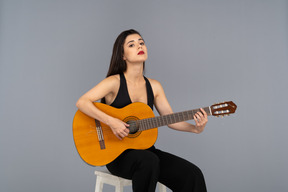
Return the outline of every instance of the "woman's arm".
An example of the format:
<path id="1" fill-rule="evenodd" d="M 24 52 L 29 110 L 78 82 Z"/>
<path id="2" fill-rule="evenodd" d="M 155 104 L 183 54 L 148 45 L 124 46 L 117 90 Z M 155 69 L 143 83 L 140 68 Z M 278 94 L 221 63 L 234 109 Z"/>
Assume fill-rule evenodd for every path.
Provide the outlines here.
<path id="1" fill-rule="evenodd" d="M 128 135 L 129 131 L 127 128 L 129 125 L 122 121 L 116 118 L 110 116 L 98 109 L 93 103 L 93 102 L 98 100 L 104 97 L 109 98 L 113 98 L 114 94 L 118 94 L 115 91 L 115 87 L 119 87 L 119 81 L 116 76 L 110 76 L 102 81 L 97 85 L 82 96 L 79 99 L 76 104 L 79 110 L 91 117 L 100 121 L 108 125 L 112 130 L 115 136 L 121 139 L 126 136 Z"/>
<path id="2" fill-rule="evenodd" d="M 207 125 L 208 120 L 206 112 L 202 109 L 201 108 L 201 112 L 199 112 L 194 115 L 194 119 L 196 123 L 195 125 L 191 124 L 187 122 L 181 122 L 168 125 L 168 127 L 169 127 L 176 130 L 190 132 L 196 133 L 200 133 L 204 130 L 206 123 Z M 161 85 L 158 81 L 151 79 L 150 80 L 151 84 L 153 88 L 154 96 L 154 104 L 156 108 L 160 115 L 165 115 L 173 113 L 172 109 L 167 99 L 163 89 Z"/>

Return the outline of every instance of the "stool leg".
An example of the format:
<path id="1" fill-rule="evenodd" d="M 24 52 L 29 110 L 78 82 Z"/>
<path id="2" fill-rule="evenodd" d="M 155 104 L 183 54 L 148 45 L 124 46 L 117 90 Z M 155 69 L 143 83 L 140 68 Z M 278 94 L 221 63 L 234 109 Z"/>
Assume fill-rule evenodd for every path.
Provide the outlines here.
<path id="1" fill-rule="evenodd" d="M 115 187 L 115 192 L 123 192 L 123 186 L 117 185 Z"/>
<path id="2" fill-rule="evenodd" d="M 115 184 L 115 192 L 123 192 L 123 187 L 119 182 L 116 186 Z"/>
<path id="3" fill-rule="evenodd" d="M 96 180 L 95 192 L 102 192 L 103 190 L 103 185 L 102 178 L 98 176 L 97 175 Z"/>

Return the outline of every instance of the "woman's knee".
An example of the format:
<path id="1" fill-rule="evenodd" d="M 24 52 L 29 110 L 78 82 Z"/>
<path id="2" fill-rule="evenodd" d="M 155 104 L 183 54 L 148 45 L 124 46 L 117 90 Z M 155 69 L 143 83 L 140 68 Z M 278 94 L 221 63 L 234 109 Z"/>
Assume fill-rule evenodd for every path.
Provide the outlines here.
<path id="1" fill-rule="evenodd" d="M 159 166 L 159 163 L 160 161 L 157 155 L 152 152 L 148 151 L 144 151 L 146 150 L 142 151 L 141 150 L 141 155 L 138 156 L 138 160 L 139 166 L 143 167 L 141 168 L 153 169 L 157 168 L 158 170 Z"/>

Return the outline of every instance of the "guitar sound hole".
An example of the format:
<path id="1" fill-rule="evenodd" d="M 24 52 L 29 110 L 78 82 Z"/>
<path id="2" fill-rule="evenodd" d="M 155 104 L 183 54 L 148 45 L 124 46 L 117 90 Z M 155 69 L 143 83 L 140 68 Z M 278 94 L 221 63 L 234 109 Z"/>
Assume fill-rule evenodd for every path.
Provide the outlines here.
<path id="1" fill-rule="evenodd" d="M 130 120 L 132 121 L 128 121 L 127 124 L 129 124 L 129 134 L 134 134 L 138 132 L 139 128 L 139 126 L 138 126 L 136 121 Z"/>

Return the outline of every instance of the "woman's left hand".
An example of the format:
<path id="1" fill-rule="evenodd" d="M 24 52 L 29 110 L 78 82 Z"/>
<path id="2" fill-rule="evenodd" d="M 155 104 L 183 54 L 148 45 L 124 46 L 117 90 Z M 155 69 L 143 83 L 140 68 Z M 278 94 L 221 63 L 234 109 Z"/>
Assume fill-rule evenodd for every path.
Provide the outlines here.
<path id="1" fill-rule="evenodd" d="M 195 131 L 199 133 L 201 133 L 204 129 L 208 121 L 207 114 L 201 107 L 200 110 L 202 112 L 197 112 L 194 116 L 195 124 L 196 122 L 195 129 L 196 129 Z"/>

